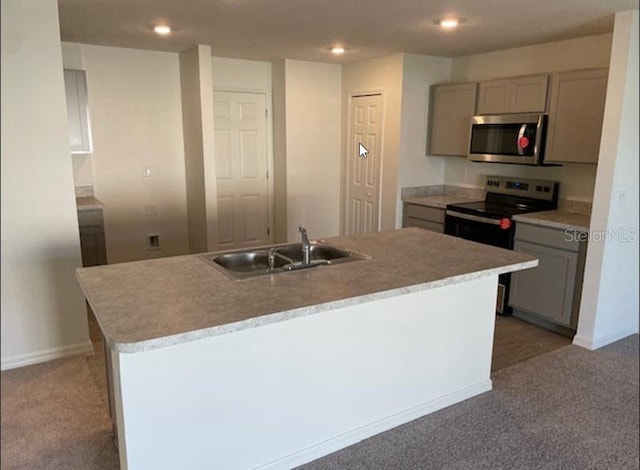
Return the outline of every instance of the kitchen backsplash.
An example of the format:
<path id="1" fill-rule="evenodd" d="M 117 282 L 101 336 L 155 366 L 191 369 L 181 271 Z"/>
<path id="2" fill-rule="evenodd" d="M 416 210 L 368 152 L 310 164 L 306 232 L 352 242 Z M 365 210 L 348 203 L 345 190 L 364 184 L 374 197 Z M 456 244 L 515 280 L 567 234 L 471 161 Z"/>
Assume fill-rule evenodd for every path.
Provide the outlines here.
<path id="1" fill-rule="evenodd" d="M 75 196 L 76 198 L 81 197 L 94 197 L 94 190 L 93 186 L 75 186 Z"/>
<path id="2" fill-rule="evenodd" d="M 406 187 L 401 189 L 401 198 L 410 197 L 432 196 L 439 195 L 461 195 L 471 197 L 476 197 L 479 199 L 484 199 L 485 193 L 484 189 L 472 188 L 468 188 L 459 186 L 445 185 L 432 185 L 428 186 Z"/>
<path id="3" fill-rule="evenodd" d="M 485 198 L 485 191 L 477 188 L 471 188 L 449 185 L 431 185 L 427 186 L 407 187 L 401 189 L 401 198 L 446 195 L 460 195 L 481 200 Z M 559 199 L 558 204 L 558 210 L 579 214 L 591 214 L 592 206 L 590 202 L 563 199 Z"/>
<path id="4" fill-rule="evenodd" d="M 558 209 L 564 211 L 572 213 L 581 214 L 585 214 L 590 215 L 592 210 L 592 203 L 588 202 L 578 201 L 572 200 L 560 199 L 558 202 Z"/>

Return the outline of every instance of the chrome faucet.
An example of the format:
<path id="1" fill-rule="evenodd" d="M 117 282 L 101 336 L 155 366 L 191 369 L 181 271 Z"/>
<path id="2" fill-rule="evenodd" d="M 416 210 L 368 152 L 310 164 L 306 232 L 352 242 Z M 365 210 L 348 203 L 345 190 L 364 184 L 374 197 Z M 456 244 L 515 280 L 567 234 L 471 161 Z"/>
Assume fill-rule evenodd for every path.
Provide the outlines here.
<path id="1" fill-rule="evenodd" d="M 302 240 L 302 264 L 307 265 L 311 264 L 311 245 L 307 235 L 307 232 L 305 228 L 299 225 L 299 230 L 301 234 Z"/>
<path id="2" fill-rule="evenodd" d="M 275 267 L 275 262 L 276 252 L 277 248 L 273 247 L 271 247 L 268 254 L 268 269 L 269 271 L 273 271 Z"/>

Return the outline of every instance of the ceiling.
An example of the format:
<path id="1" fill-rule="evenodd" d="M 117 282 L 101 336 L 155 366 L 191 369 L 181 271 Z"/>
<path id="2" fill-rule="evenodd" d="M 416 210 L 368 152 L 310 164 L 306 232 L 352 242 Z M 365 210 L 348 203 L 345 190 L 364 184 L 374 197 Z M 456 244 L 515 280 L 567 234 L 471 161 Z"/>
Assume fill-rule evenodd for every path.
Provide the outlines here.
<path id="1" fill-rule="evenodd" d="M 400 52 L 449 57 L 454 57 L 611 32 L 614 12 L 638 8 L 638 0 L 348 0 L 58 0 L 62 41 L 178 52 L 198 44 L 211 45 L 213 55 L 257 60 L 292 59 L 343 63 Z M 454 30 L 442 30 L 434 21 L 446 16 L 457 16 L 464 22 Z M 176 29 L 169 37 L 158 36 L 151 29 L 157 23 L 166 23 Z M 344 56 L 334 56 L 328 50 L 333 45 L 342 45 L 348 49 Z"/>

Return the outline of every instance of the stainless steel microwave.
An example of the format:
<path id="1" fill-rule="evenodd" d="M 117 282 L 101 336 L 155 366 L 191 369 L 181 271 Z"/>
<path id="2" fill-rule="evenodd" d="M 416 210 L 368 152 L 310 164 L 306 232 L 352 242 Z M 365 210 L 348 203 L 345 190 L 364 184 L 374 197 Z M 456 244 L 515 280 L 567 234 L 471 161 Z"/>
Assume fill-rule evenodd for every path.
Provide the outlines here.
<path id="1" fill-rule="evenodd" d="M 543 165 L 544 149 L 547 120 L 546 114 L 510 114 L 508 115 L 488 115 L 476 116 L 472 117 L 468 158 L 469 160 L 481 162 L 491 162 L 530 165 Z"/>

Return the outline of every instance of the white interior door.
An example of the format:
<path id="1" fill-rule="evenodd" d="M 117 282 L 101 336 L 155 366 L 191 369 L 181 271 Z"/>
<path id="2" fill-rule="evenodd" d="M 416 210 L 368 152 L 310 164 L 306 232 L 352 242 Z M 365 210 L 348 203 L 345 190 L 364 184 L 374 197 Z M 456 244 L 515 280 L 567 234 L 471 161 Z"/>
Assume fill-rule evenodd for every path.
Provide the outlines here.
<path id="1" fill-rule="evenodd" d="M 380 186 L 382 126 L 382 96 L 378 94 L 361 96 L 353 96 L 351 100 L 349 137 L 347 201 L 346 214 L 346 234 L 359 234 L 379 231 Z"/>
<path id="2" fill-rule="evenodd" d="M 264 94 L 254 93 L 214 91 L 214 137 L 217 185 L 218 223 L 218 249 L 237 248 L 269 243 L 268 173 L 266 128 L 266 98 Z"/>

